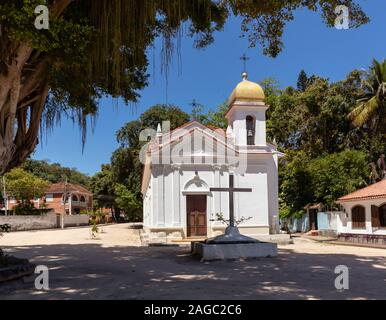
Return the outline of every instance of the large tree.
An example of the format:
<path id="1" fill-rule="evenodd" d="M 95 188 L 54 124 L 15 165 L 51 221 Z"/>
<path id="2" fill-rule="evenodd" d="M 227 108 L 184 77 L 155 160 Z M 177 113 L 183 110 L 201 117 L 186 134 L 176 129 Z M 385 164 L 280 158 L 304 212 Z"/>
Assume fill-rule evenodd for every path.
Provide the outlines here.
<path id="1" fill-rule="evenodd" d="M 32 174 L 27 172 L 20 168 L 15 168 L 6 174 L 5 177 L 7 194 L 13 197 L 21 202 L 23 206 L 29 204 L 32 199 L 42 197 L 45 193 L 49 185 L 48 182 Z"/>
<path id="2" fill-rule="evenodd" d="M 213 42 L 213 32 L 222 29 L 227 18 L 232 14 L 242 18 L 242 33 L 248 36 L 252 46 L 259 42 L 263 45 L 265 54 L 276 56 L 282 48 L 281 38 L 286 21 L 292 20 L 295 9 L 305 7 L 314 11 L 319 10 L 328 26 L 333 26 L 336 16 L 334 10 L 337 5 L 346 4 L 350 9 L 350 23 L 353 28 L 369 20 L 354 0 L 294 0 L 290 1 L 224 0 L 220 1 L 208 0 L 98 0 L 0 0 L 0 175 L 23 162 L 34 149 L 38 141 L 39 127 L 50 129 L 63 114 L 78 122 L 83 131 L 82 137 L 84 141 L 87 115 L 96 115 L 98 108 L 98 99 L 104 95 L 120 96 L 127 102 L 136 101 L 139 92 L 147 83 L 147 50 L 158 36 L 163 36 L 164 67 L 170 59 L 175 43 L 173 39 L 182 36 L 182 25 L 188 23 L 188 34 L 196 37 L 195 46 L 201 47 Z M 35 9 L 39 4 L 48 4 L 50 17 L 48 30 L 34 29 Z"/>
<path id="3" fill-rule="evenodd" d="M 23 163 L 22 167 L 24 170 L 33 174 L 36 176 L 41 178 L 52 183 L 62 182 L 66 180 L 71 183 L 78 184 L 88 187 L 90 177 L 82 173 L 75 168 L 64 167 L 58 163 L 50 163 L 46 160 L 38 160 L 28 159 Z"/>

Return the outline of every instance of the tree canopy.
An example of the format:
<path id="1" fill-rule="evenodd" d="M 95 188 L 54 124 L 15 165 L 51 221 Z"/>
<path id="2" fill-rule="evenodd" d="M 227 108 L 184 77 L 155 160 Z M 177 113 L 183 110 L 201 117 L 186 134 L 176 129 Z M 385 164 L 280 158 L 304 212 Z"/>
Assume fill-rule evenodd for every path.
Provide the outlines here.
<path id="1" fill-rule="evenodd" d="M 381 133 L 374 134 L 367 126 L 358 127 L 353 124 L 349 115 L 357 106 L 357 101 L 366 94 L 362 82 L 367 78 L 366 73 L 354 69 L 341 81 L 333 82 L 315 75 L 306 76 L 305 72 L 300 72 L 297 88 L 289 87 L 282 89 L 274 79 L 267 79 L 260 81 L 266 95 L 266 103 L 270 106 L 267 112 L 267 130 L 268 140 L 276 142 L 280 151 L 287 155 L 279 161 L 279 196 L 281 216 L 290 216 L 304 213 L 304 208 L 307 204 L 321 202 L 331 208 L 335 207 L 337 198 L 364 186 L 372 182 L 370 178 L 370 164 L 386 151 L 386 141 Z M 156 129 L 158 124 L 165 120 L 171 120 L 171 130 L 193 118 L 207 125 L 214 125 L 224 128 L 228 127 L 225 113 L 228 107 L 226 103 L 220 104 L 217 109 L 205 112 L 206 108 L 195 101 L 190 116 L 175 106 L 156 105 L 145 112 L 136 120 L 128 123 L 117 132 L 117 140 L 120 144 L 119 148 L 112 154 L 110 166 L 103 166 L 102 171 L 92 178 L 94 185 L 103 186 L 95 189 L 100 194 L 105 193 L 117 200 L 115 204 L 118 208 L 124 203 L 128 204 L 123 210 L 138 212 L 138 204 L 141 200 L 140 188 L 142 167 L 137 154 L 143 142 L 139 142 L 139 132 L 147 128 Z"/>
<path id="2" fill-rule="evenodd" d="M 28 204 L 33 199 L 42 197 L 45 193 L 49 185 L 48 182 L 32 174 L 27 172 L 20 168 L 15 168 L 6 174 L 5 177 L 7 194 L 22 202 L 24 204 Z"/>
<path id="3" fill-rule="evenodd" d="M 269 138 L 277 141 L 279 147 L 286 155 L 280 162 L 279 168 L 280 196 L 280 211 L 282 216 L 304 213 L 304 206 L 310 203 L 322 203 L 331 208 L 336 207 L 335 201 L 343 195 L 365 186 L 371 182 L 370 175 L 370 163 L 375 162 L 386 149 L 386 141 L 383 134 L 368 126 L 355 126 L 349 116 L 358 105 L 357 101 L 367 94 L 362 84 L 367 78 L 366 73 L 354 69 L 341 81 L 333 82 L 315 75 L 307 76 L 304 72 L 300 72 L 296 89 L 292 87 L 288 87 L 278 93 L 268 94 L 270 108 L 268 112 L 267 129 Z"/>
<path id="4" fill-rule="evenodd" d="M 21 167 L 26 171 L 33 174 L 38 177 L 51 183 L 56 183 L 66 181 L 66 180 L 71 183 L 78 184 L 82 185 L 87 187 L 89 183 L 90 177 L 82 173 L 75 168 L 69 168 L 61 166 L 59 163 L 50 163 L 46 160 L 39 160 L 27 159 Z"/>
<path id="5" fill-rule="evenodd" d="M 98 100 L 105 95 L 122 98 L 127 102 L 134 102 L 138 99 L 139 91 L 147 85 L 147 51 L 157 37 L 163 37 L 163 68 L 167 66 L 180 41 L 174 41 L 186 35 L 193 37 L 195 46 L 201 48 L 213 42 L 215 32 L 222 30 L 227 19 L 232 15 L 242 18 L 241 33 L 248 38 L 251 46 L 261 43 L 265 54 L 276 56 L 283 48 L 281 40 L 285 24 L 293 19 L 295 10 L 302 8 L 318 11 L 328 26 L 333 26 L 336 18 L 335 7 L 344 4 L 350 8 L 350 27 L 358 27 L 369 20 L 355 0 L 296 0 L 288 1 L 224 0 L 220 1 L 204 0 L 142 0 L 83 0 L 79 1 L 65 0 L 0 0 L 0 174 L 22 163 L 31 153 L 37 144 L 40 126 L 46 130 L 52 128 L 63 115 L 78 123 L 82 129 L 82 138 L 84 142 L 87 118 L 98 113 Z M 49 6 L 49 29 L 34 29 L 35 9 L 40 4 Z"/>

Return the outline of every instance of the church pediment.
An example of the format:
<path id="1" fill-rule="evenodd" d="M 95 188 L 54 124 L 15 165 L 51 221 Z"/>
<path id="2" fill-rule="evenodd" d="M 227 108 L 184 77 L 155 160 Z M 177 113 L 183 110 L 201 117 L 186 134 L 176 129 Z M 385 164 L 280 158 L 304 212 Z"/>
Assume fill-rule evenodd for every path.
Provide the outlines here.
<path id="1" fill-rule="evenodd" d="M 182 158 L 184 163 L 189 163 L 189 158 L 197 158 L 201 157 L 206 158 L 205 163 L 214 163 L 213 158 L 217 157 L 221 159 L 226 156 L 237 155 L 237 151 L 234 146 L 226 141 L 225 136 L 215 132 L 202 125 L 199 126 L 194 124 L 183 130 L 179 130 L 177 135 L 174 131 L 170 136 L 170 138 L 166 137 L 162 142 L 162 144 L 153 144 L 150 150 L 152 159 L 156 158 L 169 157 L 176 161 L 171 161 L 171 163 L 179 163 Z"/>

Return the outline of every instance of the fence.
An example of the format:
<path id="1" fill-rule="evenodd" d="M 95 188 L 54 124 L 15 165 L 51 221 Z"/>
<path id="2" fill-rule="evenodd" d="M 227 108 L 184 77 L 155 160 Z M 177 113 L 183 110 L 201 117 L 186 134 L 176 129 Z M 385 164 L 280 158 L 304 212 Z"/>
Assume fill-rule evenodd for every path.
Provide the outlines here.
<path id="1" fill-rule="evenodd" d="M 331 232 L 332 233 L 336 233 L 337 229 L 337 220 L 340 212 L 317 212 L 317 230 L 327 233 Z M 281 223 L 288 223 L 289 229 L 291 233 L 301 232 L 304 233 L 310 231 L 310 222 L 309 216 L 306 212 L 302 217 L 296 218 L 289 218 Z"/>
<path id="2" fill-rule="evenodd" d="M 49 213 L 42 215 L 37 215 L 9 216 L 0 216 L 0 224 L 9 224 L 11 227 L 11 231 L 33 230 L 46 229 L 61 228 L 61 216 L 54 213 Z M 65 215 L 63 218 L 64 227 L 80 226 L 89 224 L 89 215 Z"/>

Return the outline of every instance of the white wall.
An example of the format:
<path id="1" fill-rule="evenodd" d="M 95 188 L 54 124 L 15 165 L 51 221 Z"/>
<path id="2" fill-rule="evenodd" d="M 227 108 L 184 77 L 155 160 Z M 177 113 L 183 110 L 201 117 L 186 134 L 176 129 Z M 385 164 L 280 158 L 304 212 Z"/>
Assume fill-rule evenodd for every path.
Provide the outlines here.
<path id="1" fill-rule="evenodd" d="M 237 104 L 233 105 L 232 109 L 228 118 L 228 123 L 231 124 L 235 138 L 235 145 L 247 145 L 246 130 L 246 116 L 252 116 L 255 120 L 255 145 L 260 146 L 266 146 L 266 117 L 265 113 L 268 108 L 264 104 L 258 105 L 243 104 L 242 102 L 237 102 Z"/>
<path id="2" fill-rule="evenodd" d="M 58 221 L 57 214 L 53 213 L 47 213 L 49 214 L 36 215 L 4 216 L 0 216 L 0 224 L 8 224 L 12 227 L 10 231 L 37 230 L 42 229 L 47 229 L 58 228 Z M 64 227 L 80 226 L 89 224 L 89 215 L 64 215 Z"/>
<path id="3" fill-rule="evenodd" d="M 12 227 L 10 231 L 35 230 L 44 229 L 57 228 L 57 219 L 56 214 L 52 213 L 47 214 L 39 215 L 30 215 L 0 216 L 0 224 L 8 224 Z"/>
<path id="4" fill-rule="evenodd" d="M 89 215 L 85 214 L 81 214 L 77 215 L 64 215 L 64 227 L 71 227 L 88 225 L 89 223 Z"/>
<path id="5" fill-rule="evenodd" d="M 216 213 L 223 213 L 225 218 L 229 220 L 229 195 L 225 192 L 210 192 L 209 187 L 229 187 L 229 174 L 227 168 L 214 165 L 187 165 L 173 166 L 154 165 L 152 169 L 151 188 L 152 192 L 146 193 L 144 201 L 144 225 L 154 228 L 168 228 L 179 227 L 183 229 L 186 236 L 187 217 L 186 212 L 186 199 L 188 194 L 207 194 L 207 223 L 209 235 L 213 226 L 222 226 L 221 222 L 211 220 L 216 220 Z M 260 227 L 269 227 L 272 217 L 278 215 L 277 180 L 277 172 L 275 162 L 271 156 L 267 156 L 266 159 L 253 162 L 249 165 L 246 173 L 241 175 L 235 173 L 235 187 L 252 188 L 252 193 L 235 193 L 235 219 L 252 217 L 252 219 L 245 222 L 241 226 Z M 193 178 L 197 169 L 199 177 L 203 182 L 202 188 L 190 188 L 186 191 L 186 187 Z M 272 174 L 272 178 L 268 178 Z"/>
<path id="6" fill-rule="evenodd" d="M 386 235 L 386 230 L 373 230 L 371 222 L 371 206 L 373 205 L 380 206 L 386 203 L 386 198 L 377 199 L 354 201 L 347 202 L 341 203 L 345 209 L 345 214 L 341 214 L 338 218 L 337 225 L 337 229 L 338 233 L 366 234 L 381 235 Z M 361 205 L 365 208 L 366 218 L 366 229 L 352 229 L 351 213 L 351 209 L 357 205 Z"/>

